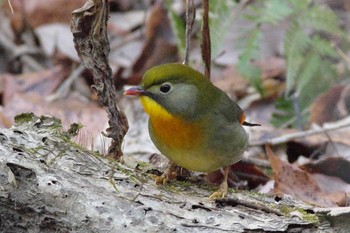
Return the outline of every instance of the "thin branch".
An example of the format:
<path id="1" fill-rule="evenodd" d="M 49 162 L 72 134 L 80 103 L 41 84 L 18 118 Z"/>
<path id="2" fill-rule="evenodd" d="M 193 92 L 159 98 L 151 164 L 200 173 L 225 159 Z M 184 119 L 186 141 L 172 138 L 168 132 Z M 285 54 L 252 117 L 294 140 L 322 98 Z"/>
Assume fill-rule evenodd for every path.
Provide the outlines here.
<path id="1" fill-rule="evenodd" d="M 320 134 L 348 127 L 350 127 L 350 117 L 349 117 L 330 125 L 326 125 L 322 127 L 294 133 L 285 135 L 279 137 L 258 141 L 249 143 L 250 146 L 260 146 L 268 144 L 272 145 L 276 145 L 280 144 L 285 143 L 291 140 L 296 139 L 302 138 L 310 136 L 317 134 Z"/>
<path id="2" fill-rule="evenodd" d="M 222 199 L 215 200 L 218 205 L 225 206 L 227 205 L 235 207 L 235 206 L 239 205 L 244 206 L 251 209 L 259 210 L 263 211 L 267 213 L 273 213 L 277 215 L 278 216 L 282 216 L 283 214 L 278 210 L 262 204 L 263 203 L 254 202 L 238 198 L 233 196 L 233 197 Z"/>
<path id="3" fill-rule="evenodd" d="M 12 5 L 10 0 L 8 0 L 9 7 L 11 11 L 12 14 L 14 14 L 13 6 Z"/>
<path id="4" fill-rule="evenodd" d="M 261 159 L 253 158 L 246 156 L 244 156 L 241 161 L 242 162 L 248 164 L 255 165 L 259 167 L 266 168 L 271 168 L 271 166 L 269 162 L 265 160 Z"/>
<path id="5" fill-rule="evenodd" d="M 33 71 L 39 71 L 44 69 L 44 67 L 32 57 L 31 56 L 24 53 L 21 54 L 19 51 L 21 50 L 21 46 L 18 46 L 12 42 L 7 33 L 4 33 L 3 29 L 1 34 L 0 32 L 0 45 L 8 51 L 11 55 L 20 57 L 22 62 L 27 66 Z"/>
<path id="6" fill-rule="evenodd" d="M 209 0 L 203 0 L 203 11 L 202 30 L 202 42 L 201 46 L 202 58 L 205 64 L 205 76 L 210 79 L 211 59 L 211 43 L 210 38 L 209 19 Z"/>
<path id="7" fill-rule="evenodd" d="M 191 40 L 192 28 L 193 26 L 196 13 L 196 11 L 193 0 L 186 0 L 186 41 L 185 56 L 183 64 L 185 64 L 187 65 L 189 61 L 190 50 L 191 46 Z M 191 7 L 190 5 L 191 2 Z"/>

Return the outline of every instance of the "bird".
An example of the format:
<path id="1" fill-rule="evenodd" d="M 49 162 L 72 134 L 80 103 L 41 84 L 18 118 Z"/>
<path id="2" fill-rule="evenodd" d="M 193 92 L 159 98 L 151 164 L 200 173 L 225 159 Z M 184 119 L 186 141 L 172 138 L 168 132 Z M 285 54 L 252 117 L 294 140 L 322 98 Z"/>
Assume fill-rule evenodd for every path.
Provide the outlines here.
<path id="1" fill-rule="evenodd" d="M 212 84 L 203 74 L 187 65 L 178 63 L 168 63 L 151 68 L 145 72 L 139 85 L 127 89 L 123 94 L 138 96 L 145 111 L 149 116 L 148 126 L 150 138 L 161 153 L 178 166 L 197 172 L 211 172 L 224 167 L 224 179 L 218 191 L 214 193 L 209 197 L 215 199 L 226 197 L 228 190 L 228 166 L 238 162 L 241 158 L 248 145 L 248 135 L 242 125 L 252 126 L 259 125 L 245 122 L 245 115 L 241 108 L 223 91 Z"/>

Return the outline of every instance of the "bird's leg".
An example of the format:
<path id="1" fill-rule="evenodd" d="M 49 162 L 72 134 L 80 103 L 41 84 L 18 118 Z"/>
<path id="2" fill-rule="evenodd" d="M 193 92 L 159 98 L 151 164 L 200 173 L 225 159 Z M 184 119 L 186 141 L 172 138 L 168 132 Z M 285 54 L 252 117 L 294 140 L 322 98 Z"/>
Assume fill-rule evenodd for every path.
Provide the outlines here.
<path id="1" fill-rule="evenodd" d="M 165 184 L 173 180 L 177 177 L 178 173 L 179 166 L 178 166 L 174 163 L 171 161 L 169 161 L 168 166 L 164 173 L 160 176 L 156 176 L 155 179 L 156 184 Z"/>
<path id="2" fill-rule="evenodd" d="M 229 166 L 225 166 L 227 167 L 224 167 L 224 179 L 220 186 L 219 190 L 213 193 L 209 198 L 212 199 L 216 199 L 223 198 L 227 195 L 228 191 L 228 178 Z"/>

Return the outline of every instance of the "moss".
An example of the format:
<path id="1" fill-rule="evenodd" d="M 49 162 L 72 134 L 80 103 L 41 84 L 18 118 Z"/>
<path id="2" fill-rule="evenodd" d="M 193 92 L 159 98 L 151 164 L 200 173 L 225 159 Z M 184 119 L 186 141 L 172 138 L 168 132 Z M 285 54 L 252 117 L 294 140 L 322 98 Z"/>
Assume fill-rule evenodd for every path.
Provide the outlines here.
<path id="1" fill-rule="evenodd" d="M 219 185 L 215 185 L 208 183 L 203 183 L 198 185 L 200 188 L 205 190 L 209 192 L 210 193 L 212 193 L 218 190 L 220 187 Z M 231 192 L 233 193 L 234 191 L 234 189 L 230 188 L 229 187 L 228 192 L 232 193 Z"/>
<path id="2" fill-rule="evenodd" d="M 313 214 L 309 213 L 304 209 L 299 209 L 298 211 L 302 213 L 303 217 L 303 220 L 313 223 L 315 223 L 315 224 L 319 223 L 319 219 L 316 214 Z"/>
<path id="3" fill-rule="evenodd" d="M 137 164 L 139 169 L 142 170 L 144 169 L 142 168 L 146 168 L 149 167 L 150 164 L 146 162 L 142 161 L 138 161 L 138 163 Z"/>
<path id="4" fill-rule="evenodd" d="M 71 138 L 77 136 L 81 128 L 82 130 L 83 126 L 83 125 L 79 123 L 75 123 L 71 124 L 69 128 L 66 132 L 67 137 Z"/>
<path id="5" fill-rule="evenodd" d="M 183 188 L 177 184 L 180 182 L 176 181 L 170 181 L 172 182 L 163 185 L 159 185 L 159 187 L 160 187 L 168 192 L 179 194 L 180 193 L 183 191 Z"/>
<path id="6" fill-rule="evenodd" d="M 307 222 L 316 224 L 319 223 L 319 219 L 315 214 L 309 213 L 304 209 L 290 206 L 283 205 L 281 206 L 277 206 L 277 207 L 280 211 L 280 212 L 284 214 L 284 215 L 291 216 L 292 211 L 293 212 L 298 212 L 302 214 L 302 220 L 307 221 Z"/>
<path id="7" fill-rule="evenodd" d="M 17 125 L 19 125 L 30 122 L 31 120 L 32 122 L 34 117 L 35 119 L 35 115 L 31 112 L 27 113 L 22 113 L 18 115 L 17 114 L 14 118 L 16 126 Z"/>

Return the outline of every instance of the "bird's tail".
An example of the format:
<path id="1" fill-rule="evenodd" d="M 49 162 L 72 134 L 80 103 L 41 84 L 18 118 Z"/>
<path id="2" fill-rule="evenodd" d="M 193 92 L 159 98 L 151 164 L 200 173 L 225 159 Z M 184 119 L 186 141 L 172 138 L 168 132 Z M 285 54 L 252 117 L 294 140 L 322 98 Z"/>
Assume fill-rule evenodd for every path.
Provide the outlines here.
<path id="1" fill-rule="evenodd" d="M 252 127 L 257 126 L 261 126 L 261 124 L 255 123 L 251 123 L 244 121 L 243 121 L 242 125 Z"/>

